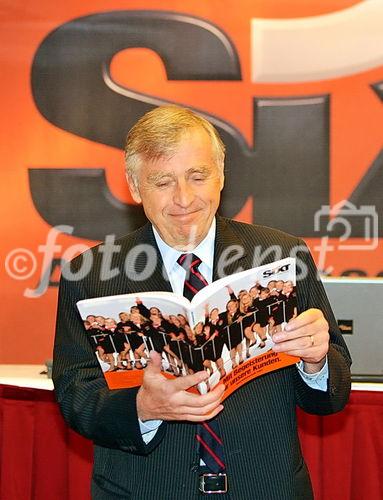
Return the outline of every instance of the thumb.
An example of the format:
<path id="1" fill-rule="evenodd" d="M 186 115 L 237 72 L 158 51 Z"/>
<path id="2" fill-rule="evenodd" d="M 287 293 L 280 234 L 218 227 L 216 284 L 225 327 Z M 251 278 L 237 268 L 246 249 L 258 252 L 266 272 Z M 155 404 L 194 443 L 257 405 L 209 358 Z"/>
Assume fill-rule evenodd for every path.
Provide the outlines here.
<path id="1" fill-rule="evenodd" d="M 145 372 L 150 372 L 147 374 L 152 374 L 152 375 L 161 373 L 162 365 L 162 360 L 161 355 L 157 352 L 153 350 L 149 354 L 150 358 L 148 364 L 145 370 Z"/>

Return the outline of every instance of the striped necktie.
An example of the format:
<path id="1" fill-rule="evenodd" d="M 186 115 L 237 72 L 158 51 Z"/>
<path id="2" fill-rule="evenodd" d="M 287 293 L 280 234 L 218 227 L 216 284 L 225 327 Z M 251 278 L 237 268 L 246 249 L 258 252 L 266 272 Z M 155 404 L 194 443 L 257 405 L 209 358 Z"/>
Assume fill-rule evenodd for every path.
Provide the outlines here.
<path id="1" fill-rule="evenodd" d="M 197 428 L 196 437 L 198 444 L 200 459 L 204 462 L 211 472 L 216 473 L 223 472 L 225 469 L 223 444 L 220 435 L 217 417 L 209 421 L 198 424 Z M 183 254 L 178 258 L 177 263 L 185 269 L 186 273 L 183 293 L 185 297 L 191 300 L 196 293 L 208 284 L 206 280 L 197 268 L 201 264 L 201 260 L 195 254 Z"/>

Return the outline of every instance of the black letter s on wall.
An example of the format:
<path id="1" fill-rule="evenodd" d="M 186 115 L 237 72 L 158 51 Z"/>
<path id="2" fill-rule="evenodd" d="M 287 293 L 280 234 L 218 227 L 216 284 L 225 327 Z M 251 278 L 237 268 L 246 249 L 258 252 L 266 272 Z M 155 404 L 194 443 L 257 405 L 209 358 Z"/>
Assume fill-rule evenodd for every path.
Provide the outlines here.
<path id="1" fill-rule="evenodd" d="M 120 86 L 112 80 L 109 69 L 113 56 L 123 49 L 142 47 L 152 49 L 161 57 L 169 80 L 237 80 L 241 78 L 237 54 L 229 39 L 215 26 L 203 20 L 190 16 L 160 11 L 117 11 L 81 17 L 61 26 L 46 37 L 36 52 L 32 68 L 32 90 L 36 105 L 43 116 L 50 122 L 67 131 L 96 142 L 123 149 L 126 133 L 139 117 L 151 109 L 166 102 L 160 99 L 135 92 Z M 96 240 L 103 239 L 106 234 L 125 234 L 142 224 L 144 217 L 141 207 L 122 203 L 113 197 L 106 185 L 103 169 L 30 169 L 30 185 L 33 201 L 41 216 L 51 225 L 66 224 L 74 227 L 73 235 Z"/>

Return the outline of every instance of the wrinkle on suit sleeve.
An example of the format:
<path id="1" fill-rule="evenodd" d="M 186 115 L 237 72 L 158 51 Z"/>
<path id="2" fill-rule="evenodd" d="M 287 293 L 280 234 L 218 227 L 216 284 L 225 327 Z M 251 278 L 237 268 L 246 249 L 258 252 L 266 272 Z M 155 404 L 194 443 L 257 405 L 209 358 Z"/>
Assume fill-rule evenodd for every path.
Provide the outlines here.
<path id="1" fill-rule="evenodd" d="M 302 263 L 300 271 L 302 275 L 297 278 L 297 293 L 299 313 L 313 307 L 321 310 L 329 324 L 330 342 L 328 356 L 329 374 L 327 392 L 311 389 L 302 379 L 296 369 L 295 378 L 295 392 L 297 404 L 306 412 L 321 415 L 331 414 L 342 410 L 348 401 L 351 389 L 351 377 L 350 372 L 351 358 L 334 316 L 322 283 L 319 277 L 315 264 L 309 251 L 303 241 L 299 240 L 302 250 L 297 253 L 297 261 Z"/>

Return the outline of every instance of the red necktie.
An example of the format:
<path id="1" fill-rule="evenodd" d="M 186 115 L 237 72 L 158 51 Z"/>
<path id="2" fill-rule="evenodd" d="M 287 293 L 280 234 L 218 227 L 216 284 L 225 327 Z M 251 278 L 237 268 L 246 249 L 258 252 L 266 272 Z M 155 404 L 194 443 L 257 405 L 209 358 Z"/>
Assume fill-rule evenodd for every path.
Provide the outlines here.
<path id="1" fill-rule="evenodd" d="M 210 470 L 214 473 L 223 472 L 225 469 L 223 444 L 220 436 L 218 420 L 215 418 L 209 421 L 199 424 L 197 428 L 196 438 L 199 444 L 199 456 Z M 198 266 L 201 264 L 201 260 L 193 254 L 183 254 L 178 258 L 177 263 L 185 269 L 186 273 L 183 293 L 185 297 L 191 300 L 196 293 L 208 284 L 206 280 L 198 270 Z"/>

